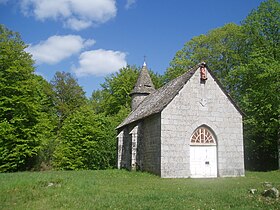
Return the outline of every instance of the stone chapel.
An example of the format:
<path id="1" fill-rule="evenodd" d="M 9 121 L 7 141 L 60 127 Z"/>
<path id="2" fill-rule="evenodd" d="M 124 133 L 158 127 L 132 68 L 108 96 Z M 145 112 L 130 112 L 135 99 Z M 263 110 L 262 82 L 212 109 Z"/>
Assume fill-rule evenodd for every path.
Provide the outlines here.
<path id="1" fill-rule="evenodd" d="M 117 164 L 118 168 L 125 168 L 129 170 L 138 170 L 150 172 L 165 178 L 203 178 L 226 177 L 244 176 L 243 126 L 242 121 L 242 112 L 234 102 L 205 63 L 201 63 L 186 72 L 181 76 L 171 81 L 162 87 L 156 90 L 149 75 L 146 64 L 144 63 L 134 88 L 131 93 L 132 101 L 132 111 L 126 119 L 117 127 L 118 135 L 118 157 Z"/>

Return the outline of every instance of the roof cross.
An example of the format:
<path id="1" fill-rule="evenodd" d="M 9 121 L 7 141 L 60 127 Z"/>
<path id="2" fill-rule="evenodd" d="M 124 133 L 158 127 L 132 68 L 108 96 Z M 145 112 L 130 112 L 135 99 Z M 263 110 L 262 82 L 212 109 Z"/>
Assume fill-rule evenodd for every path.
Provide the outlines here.
<path id="1" fill-rule="evenodd" d="M 143 66 L 146 66 L 146 55 L 144 55 L 144 61 Z"/>

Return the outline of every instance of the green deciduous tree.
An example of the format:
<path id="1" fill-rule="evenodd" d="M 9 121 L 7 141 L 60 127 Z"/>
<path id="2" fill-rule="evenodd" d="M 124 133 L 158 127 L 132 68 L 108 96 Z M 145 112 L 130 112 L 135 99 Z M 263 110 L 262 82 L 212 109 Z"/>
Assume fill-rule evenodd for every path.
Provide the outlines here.
<path id="1" fill-rule="evenodd" d="M 51 82 L 50 81 L 53 91 L 54 94 L 52 98 L 59 120 L 59 127 L 61 126 L 63 121 L 72 113 L 78 108 L 86 104 L 87 99 L 86 101 L 85 93 L 82 88 L 83 87 L 80 87 L 77 81 L 70 73 L 62 72 L 56 72 L 55 76 L 54 77 Z"/>
<path id="2" fill-rule="evenodd" d="M 43 119 L 40 137 L 41 143 L 40 148 L 34 169 L 37 170 L 47 170 L 52 168 L 52 164 L 53 152 L 55 148 L 55 142 L 57 134 L 58 116 L 57 118 L 56 110 L 54 105 L 53 98 L 54 93 L 50 84 L 43 78 L 41 76 L 35 75 L 38 82 L 37 87 L 40 98 L 41 108 L 40 113 Z"/>
<path id="3" fill-rule="evenodd" d="M 115 128 L 117 124 L 113 117 L 107 117 L 102 114 L 97 114 L 88 106 L 84 106 L 77 110 L 66 119 L 61 129 L 60 136 L 59 135 L 60 140 L 57 146 L 54 156 L 54 164 L 56 168 L 69 170 L 88 169 L 106 169 L 115 165 L 116 149 Z"/>
<path id="4" fill-rule="evenodd" d="M 23 50 L 27 47 L 21 39 L 18 33 L 13 32 L 9 30 L 2 25 L 0 25 L 0 172 L 23 170 L 33 168 L 41 148 L 42 137 L 49 135 L 49 130 L 45 130 L 50 124 L 46 112 L 44 112 L 41 101 L 44 97 L 42 96 L 38 78 L 34 73 L 33 61 L 30 54 L 27 53 Z"/>
<path id="5" fill-rule="evenodd" d="M 182 74 L 193 66 L 203 61 L 207 63 L 211 68 L 224 85 L 227 86 L 226 79 L 229 72 L 237 65 L 241 62 L 243 58 L 240 55 L 242 48 L 244 37 L 241 26 L 231 23 L 219 28 L 210 31 L 205 35 L 201 35 L 193 38 L 185 44 L 183 48 L 177 52 L 170 64 L 170 66 L 165 73 L 165 79 L 168 81 L 177 77 Z"/>
<path id="6" fill-rule="evenodd" d="M 93 103 L 95 103 L 99 110 L 107 115 L 112 115 L 117 114 L 119 110 L 123 108 L 130 109 L 131 99 L 129 95 L 137 79 L 138 73 L 138 68 L 128 66 L 121 69 L 117 72 L 105 78 L 105 82 L 101 85 L 102 89 L 92 93 L 92 97 Z"/>
<path id="7" fill-rule="evenodd" d="M 237 99 L 247 115 L 244 126 L 245 132 L 245 145 L 247 161 L 247 166 L 251 169 L 258 169 L 262 170 L 275 169 L 277 166 L 277 142 L 279 138 L 278 134 L 280 125 L 280 98 L 279 94 L 280 86 L 280 81 L 279 77 L 280 71 L 279 64 L 280 66 L 280 3 L 275 0 L 270 0 L 261 3 L 257 10 L 253 10 L 242 23 L 242 28 L 246 38 L 244 49 L 241 53 L 245 60 L 240 65 L 236 66 L 235 70 L 231 72 L 229 81 L 232 86 L 232 95 Z"/>

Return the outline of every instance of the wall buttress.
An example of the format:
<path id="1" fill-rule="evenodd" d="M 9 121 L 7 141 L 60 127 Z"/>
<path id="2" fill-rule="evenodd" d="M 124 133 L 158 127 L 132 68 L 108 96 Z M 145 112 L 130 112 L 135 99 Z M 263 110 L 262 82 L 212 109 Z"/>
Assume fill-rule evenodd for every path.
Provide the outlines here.
<path id="1" fill-rule="evenodd" d="M 120 169 L 121 167 L 122 157 L 123 143 L 124 135 L 124 131 L 122 131 L 118 134 L 117 139 L 118 137 L 118 155 L 117 159 L 118 157 L 117 164 L 117 168 Z"/>
<path id="2" fill-rule="evenodd" d="M 137 154 L 138 134 L 138 125 L 133 128 L 133 129 L 130 133 L 132 136 L 131 153 L 131 170 L 136 170 L 137 168 L 137 160 L 136 162 Z"/>

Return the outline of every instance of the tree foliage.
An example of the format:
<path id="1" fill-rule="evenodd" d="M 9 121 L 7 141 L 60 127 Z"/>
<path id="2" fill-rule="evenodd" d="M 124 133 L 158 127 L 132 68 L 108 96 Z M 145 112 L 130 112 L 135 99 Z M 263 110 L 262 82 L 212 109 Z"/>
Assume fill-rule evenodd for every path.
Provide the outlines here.
<path id="1" fill-rule="evenodd" d="M 56 168 L 69 170 L 88 169 L 105 169 L 115 165 L 116 150 L 115 127 L 118 124 L 111 118 L 107 117 L 102 114 L 97 114 L 88 106 L 84 106 L 77 110 L 66 119 L 61 129 L 59 137 L 60 139 L 54 154 L 54 164 Z"/>
<path id="2" fill-rule="evenodd" d="M 278 135 L 280 124 L 280 98 L 278 93 L 280 89 L 280 81 L 279 77 L 280 71 L 279 67 L 280 63 L 280 3 L 275 0 L 270 0 L 261 3 L 257 10 L 253 10 L 243 22 L 241 26 L 246 37 L 243 53 L 244 61 L 231 72 L 229 81 L 232 86 L 232 95 L 237 99 L 244 110 L 247 114 L 244 124 L 245 132 L 245 148 L 247 160 L 247 166 L 251 169 L 269 170 L 277 167 L 277 147 Z M 267 162 L 264 166 L 263 162 Z M 280 156 L 279 161 L 280 164 Z"/>
<path id="3" fill-rule="evenodd" d="M 18 34 L 9 30 L 0 24 L 0 171 L 15 171 L 29 169 L 33 167 L 39 152 L 41 148 L 42 136 L 47 137 L 50 131 L 44 129 L 50 124 L 47 114 L 43 111 L 41 101 L 44 97 L 40 92 L 40 87 L 38 78 L 34 74 L 33 61 L 30 54 L 27 53 L 23 50 L 27 47 L 23 42 Z"/>
<path id="4" fill-rule="evenodd" d="M 73 111 L 81 106 L 86 104 L 86 100 L 85 93 L 82 88 L 83 87 L 80 87 L 77 81 L 70 73 L 62 72 L 56 72 L 55 76 L 54 77 L 51 82 L 51 86 L 53 91 L 53 99 L 54 106 L 56 110 L 60 125 L 59 124 L 60 127 L 62 123 Z"/>
<path id="5" fill-rule="evenodd" d="M 193 66 L 203 61 L 207 63 L 211 68 L 224 85 L 226 85 L 225 79 L 229 72 L 244 59 L 240 56 L 242 48 L 244 37 L 241 26 L 231 23 L 219 28 L 210 31 L 205 35 L 201 35 L 193 38 L 185 44 L 183 48 L 177 52 L 165 74 L 165 79 L 168 81 L 173 79 L 177 77 L 182 74 Z"/>
<path id="6" fill-rule="evenodd" d="M 106 77 L 104 82 L 101 86 L 101 90 L 94 91 L 92 95 L 92 102 L 97 112 L 102 112 L 108 115 L 112 115 L 118 113 L 119 110 L 123 108 L 129 110 L 131 101 L 129 94 L 133 88 L 138 76 L 138 71 L 136 67 L 127 66 L 121 69 L 116 73 Z"/>
<path id="7" fill-rule="evenodd" d="M 42 118 L 42 125 L 40 134 L 39 138 L 41 142 L 39 152 L 35 163 L 33 167 L 34 170 L 47 170 L 52 167 L 52 163 L 53 153 L 55 146 L 55 142 L 58 129 L 57 125 L 58 123 L 58 118 L 56 114 L 57 113 L 54 105 L 53 98 L 54 93 L 51 86 L 49 82 L 46 81 L 43 77 L 36 75 L 35 76 L 38 82 L 37 85 L 38 93 L 40 97 L 41 108 L 39 111 Z"/>

